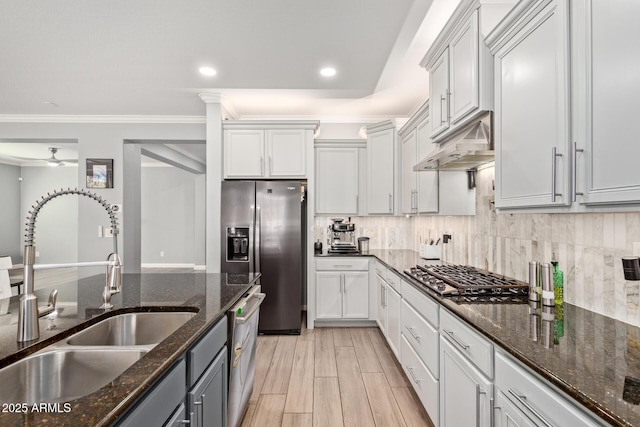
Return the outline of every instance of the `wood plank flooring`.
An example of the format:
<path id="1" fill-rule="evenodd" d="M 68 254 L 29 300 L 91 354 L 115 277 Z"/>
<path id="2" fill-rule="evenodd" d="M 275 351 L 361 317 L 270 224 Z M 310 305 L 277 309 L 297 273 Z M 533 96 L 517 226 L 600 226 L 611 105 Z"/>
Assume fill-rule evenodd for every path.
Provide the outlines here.
<path id="1" fill-rule="evenodd" d="M 355 427 L 382 426 L 432 427 L 433 425 L 378 328 L 318 328 L 310 331 L 303 326 L 300 336 L 259 336 L 256 353 L 256 371 L 254 389 L 241 427 Z"/>

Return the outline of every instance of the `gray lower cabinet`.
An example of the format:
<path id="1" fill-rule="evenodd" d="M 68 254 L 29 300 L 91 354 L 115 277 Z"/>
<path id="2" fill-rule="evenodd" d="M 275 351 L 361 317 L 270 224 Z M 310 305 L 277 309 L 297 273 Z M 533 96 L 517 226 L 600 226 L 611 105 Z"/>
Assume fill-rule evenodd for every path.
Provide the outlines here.
<path id="1" fill-rule="evenodd" d="M 228 370 L 227 365 L 227 320 L 225 316 L 188 350 L 159 382 L 124 416 L 123 420 L 116 424 L 119 427 L 157 426 L 174 427 L 188 425 L 195 427 L 226 427 L 227 417 Z"/>
<path id="2" fill-rule="evenodd" d="M 186 413 L 186 408 L 184 403 L 181 403 L 171 417 L 162 427 L 181 427 L 185 426 L 187 418 Z"/>
<path id="3" fill-rule="evenodd" d="M 190 390 L 187 394 L 187 405 L 191 427 L 226 427 L 227 411 L 227 385 L 228 381 L 227 368 L 227 348 L 223 347 L 204 374 Z"/>
<path id="4" fill-rule="evenodd" d="M 507 398 L 501 390 L 496 390 L 495 404 L 494 408 L 496 420 L 496 426 L 505 427 L 537 427 L 535 423 L 531 420 Z"/>
<path id="5" fill-rule="evenodd" d="M 123 420 L 117 426 L 122 427 L 155 426 L 174 425 L 169 423 L 179 406 L 184 406 L 184 397 L 186 393 L 186 363 L 184 358 L 179 360 L 165 376 Z"/>

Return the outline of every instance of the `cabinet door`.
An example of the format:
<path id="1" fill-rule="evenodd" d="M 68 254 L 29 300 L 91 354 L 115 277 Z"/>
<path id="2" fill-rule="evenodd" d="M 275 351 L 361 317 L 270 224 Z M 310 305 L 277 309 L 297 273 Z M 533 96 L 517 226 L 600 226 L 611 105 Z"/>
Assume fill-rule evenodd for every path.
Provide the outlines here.
<path id="1" fill-rule="evenodd" d="M 481 426 L 491 426 L 491 398 L 493 394 L 492 384 L 467 361 L 464 356 L 451 346 L 447 340 L 441 337 L 440 342 L 441 355 L 440 382 L 440 427 Z"/>
<path id="2" fill-rule="evenodd" d="M 319 319 L 338 319 L 342 317 L 342 272 L 316 272 L 316 317 Z"/>
<path id="3" fill-rule="evenodd" d="M 640 14 L 640 2 L 620 0 L 602 1 L 592 0 L 576 3 L 576 16 L 580 21 L 573 27 L 582 28 L 582 32 L 576 38 L 583 53 L 574 67 L 575 82 L 582 85 L 573 88 L 579 97 L 574 99 L 574 106 L 578 113 L 576 124 L 575 142 L 584 152 L 577 155 L 579 176 L 585 176 L 579 183 L 577 191 L 584 193 L 583 202 L 587 204 L 602 204 L 640 202 L 640 174 L 638 170 L 640 155 L 640 146 L 637 142 L 636 126 L 637 114 L 640 109 L 640 83 L 636 77 L 640 72 L 640 28 L 637 24 L 637 19 Z"/>
<path id="4" fill-rule="evenodd" d="M 368 271 L 363 271 L 359 272 L 343 272 L 343 304 L 342 317 L 352 319 L 367 319 L 369 316 L 369 275 Z"/>
<path id="5" fill-rule="evenodd" d="M 230 178 L 255 177 L 261 177 L 265 176 L 264 137 L 264 131 L 260 130 L 226 130 L 224 133 L 224 152 L 225 164 L 224 176 Z"/>
<path id="6" fill-rule="evenodd" d="M 376 280 L 378 295 L 377 318 L 377 323 L 380 329 L 385 336 L 386 334 L 387 326 L 386 303 L 386 298 L 387 286 L 385 280 L 378 274 L 376 274 Z"/>
<path id="7" fill-rule="evenodd" d="M 387 327 L 386 336 L 390 347 L 398 359 L 400 359 L 400 352 L 401 320 L 401 297 L 399 293 L 394 290 L 390 285 L 387 288 L 386 302 L 387 320 Z"/>
<path id="8" fill-rule="evenodd" d="M 282 178 L 286 177 L 295 178 L 297 177 L 302 178 L 306 176 L 306 130 L 302 129 L 286 129 L 282 130 L 266 130 L 268 160 L 267 158 L 267 175 L 276 178 Z"/>
<path id="9" fill-rule="evenodd" d="M 227 384 L 228 380 L 227 365 L 227 349 L 225 345 L 202 377 L 187 394 L 188 407 L 191 418 L 190 426 L 203 427 L 226 427 L 227 423 Z"/>
<path id="10" fill-rule="evenodd" d="M 367 187 L 367 214 L 393 214 L 394 194 L 394 166 L 395 158 L 394 154 L 395 136 L 395 129 L 388 129 L 386 130 L 374 133 L 368 136 L 367 149 L 368 178 Z"/>
<path id="11" fill-rule="evenodd" d="M 450 51 L 450 101 L 449 110 L 452 124 L 456 123 L 479 106 L 479 72 L 478 11 L 476 10 L 465 24 L 454 37 L 449 47 Z"/>
<path id="12" fill-rule="evenodd" d="M 449 101 L 448 97 L 449 89 L 449 49 L 447 48 L 438 59 L 431 70 L 429 70 L 430 78 L 430 108 L 431 138 L 435 137 L 449 128 L 449 109 L 448 105 Z"/>
<path id="13" fill-rule="evenodd" d="M 323 148 L 315 148 L 316 173 L 316 214 L 335 214 L 356 215 L 358 211 L 358 148 Z"/>
<path id="14" fill-rule="evenodd" d="M 510 401 L 502 392 L 501 390 L 497 390 L 496 395 L 494 410 L 496 422 L 496 427 L 536 427 L 536 424 L 533 422 L 514 405 Z"/>
<path id="15" fill-rule="evenodd" d="M 181 403 L 171 417 L 163 426 L 166 427 L 184 427 L 189 421 L 186 412 L 186 408 L 184 404 L 185 403 Z"/>
<path id="16" fill-rule="evenodd" d="M 569 166 L 570 149 L 569 144 L 568 64 L 568 32 L 567 15 L 568 1 L 552 2 L 539 12 L 495 53 L 495 117 L 496 177 L 496 207 L 510 208 L 562 205 L 570 205 Z"/>
<path id="17" fill-rule="evenodd" d="M 415 213 L 417 208 L 416 203 L 416 172 L 413 171 L 413 167 L 417 162 L 416 158 L 417 150 L 417 130 L 415 129 L 407 135 L 401 140 L 402 145 L 401 190 L 401 198 L 402 214 L 408 214 Z"/>
<path id="18" fill-rule="evenodd" d="M 417 209 L 418 213 L 437 213 L 439 208 L 438 202 L 439 186 L 439 175 L 438 171 L 425 171 L 421 172 L 416 172 L 417 176 Z M 417 133 L 417 160 L 421 160 L 434 150 L 434 145 L 430 140 L 430 121 L 427 119 L 418 124 L 416 131 Z"/>

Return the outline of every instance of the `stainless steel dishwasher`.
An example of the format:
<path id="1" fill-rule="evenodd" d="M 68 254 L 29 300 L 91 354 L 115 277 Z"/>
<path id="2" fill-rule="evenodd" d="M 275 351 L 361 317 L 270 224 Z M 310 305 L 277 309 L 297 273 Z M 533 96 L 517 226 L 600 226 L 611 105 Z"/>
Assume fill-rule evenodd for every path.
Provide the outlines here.
<path id="1" fill-rule="evenodd" d="M 241 421 L 248 404 L 253 388 L 255 373 L 255 363 L 258 327 L 259 313 L 260 306 L 266 295 L 260 292 L 262 286 L 256 285 L 251 287 L 239 302 L 228 312 L 229 328 L 230 333 L 229 340 L 229 385 L 227 427 L 237 427 Z"/>

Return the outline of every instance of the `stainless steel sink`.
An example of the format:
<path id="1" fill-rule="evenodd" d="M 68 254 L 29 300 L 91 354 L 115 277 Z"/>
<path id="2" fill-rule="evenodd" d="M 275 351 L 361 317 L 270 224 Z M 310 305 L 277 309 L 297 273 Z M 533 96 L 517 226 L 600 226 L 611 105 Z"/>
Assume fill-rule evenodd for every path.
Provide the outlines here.
<path id="1" fill-rule="evenodd" d="M 15 402 L 31 404 L 44 402 L 48 403 L 65 402 L 87 395 L 96 391 L 110 383 L 138 360 L 147 352 L 143 349 L 77 349 L 64 348 L 44 351 L 28 357 L 0 370 L 0 402 Z"/>
<path id="2" fill-rule="evenodd" d="M 114 316 L 106 319 L 74 335 L 67 340 L 67 344 L 71 345 L 94 346 L 123 346 L 152 345 L 157 344 L 173 333 L 196 314 L 191 312 L 146 312 L 144 313 L 128 313 Z"/>

